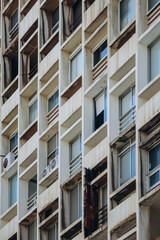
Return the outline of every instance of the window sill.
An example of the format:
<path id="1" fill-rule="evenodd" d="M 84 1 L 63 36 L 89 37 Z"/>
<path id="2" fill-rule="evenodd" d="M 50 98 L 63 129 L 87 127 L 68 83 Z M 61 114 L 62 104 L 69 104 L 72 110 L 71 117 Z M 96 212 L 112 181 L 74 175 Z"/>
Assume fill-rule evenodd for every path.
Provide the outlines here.
<path id="1" fill-rule="evenodd" d="M 9 166 L 6 170 L 1 173 L 1 177 L 6 178 L 10 179 L 9 178 L 15 173 L 16 173 L 18 164 L 18 158 L 14 160 Z"/>
<path id="2" fill-rule="evenodd" d="M 33 161 L 20 175 L 19 178 L 20 179 L 27 181 L 28 181 L 32 178 L 31 177 L 35 175 L 37 170 L 37 159 Z"/>
<path id="3" fill-rule="evenodd" d="M 4 212 L 1 216 L 1 220 L 8 221 L 9 221 L 14 218 L 17 214 L 17 202 L 15 203 Z"/>
<path id="4" fill-rule="evenodd" d="M 82 231 L 82 217 L 81 217 L 78 219 L 70 225 L 60 233 L 61 238 L 64 238 L 69 239 L 76 233 L 80 231 Z"/>
<path id="5" fill-rule="evenodd" d="M 59 210 L 57 210 L 59 209 L 55 210 L 52 214 L 39 224 L 39 228 L 41 229 L 45 229 L 45 231 L 47 227 L 50 228 L 51 224 L 52 222 L 52 224 L 58 220 L 58 218 Z"/>
<path id="6" fill-rule="evenodd" d="M 152 190 L 148 190 L 148 191 L 144 196 L 139 199 L 139 204 L 142 205 L 149 205 L 147 204 L 151 205 L 151 201 L 154 200 L 155 195 L 159 192 L 160 192 L 160 184 L 159 182 L 158 186 L 157 186 L 153 189 Z"/>
<path id="7" fill-rule="evenodd" d="M 45 187 L 47 187 L 54 183 L 58 178 L 58 173 L 59 163 L 56 167 L 51 170 L 50 171 L 48 174 L 39 181 L 39 185 L 41 185 Z"/>
<path id="8" fill-rule="evenodd" d="M 20 96 L 27 97 L 27 98 L 31 97 L 37 88 L 38 73 L 36 74 L 35 75 L 23 88 L 22 88 L 20 92 Z"/>
<path id="9" fill-rule="evenodd" d="M 20 136 L 21 141 L 23 139 L 27 141 L 37 132 L 37 117 L 24 131 Z"/>

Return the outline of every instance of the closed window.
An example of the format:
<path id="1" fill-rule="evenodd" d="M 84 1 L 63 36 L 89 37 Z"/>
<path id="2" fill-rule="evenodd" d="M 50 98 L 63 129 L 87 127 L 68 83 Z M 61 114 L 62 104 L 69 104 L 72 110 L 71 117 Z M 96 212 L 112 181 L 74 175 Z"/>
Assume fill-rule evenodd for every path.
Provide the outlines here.
<path id="1" fill-rule="evenodd" d="M 130 125 L 135 119 L 135 86 L 132 87 L 120 97 L 120 111 L 119 128 L 120 132 Z"/>
<path id="2" fill-rule="evenodd" d="M 58 238 L 58 223 L 59 222 L 55 223 L 55 226 L 54 224 L 48 232 L 48 240 L 57 240 Z"/>
<path id="3" fill-rule="evenodd" d="M 93 66 L 97 65 L 107 54 L 107 40 L 105 40 L 100 46 L 100 48 L 99 46 L 93 54 Z"/>
<path id="4" fill-rule="evenodd" d="M 49 164 L 49 162 L 55 158 L 58 154 L 58 133 L 52 137 L 47 143 L 47 164 Z"/>
<path id="5" fill-rule="evenodd" d="M 120 30 L 121 30 L 130 22 L 132 21 L 130 20 L 133 20 L 135 16 L 135 0 L 121 0 L 120 3 Z"/>
<path id="6" fill-rule="evenodd" d="M 75 221 L 82 216 L 82 186 L 81 182 L 77 184 L 74 188 L 70 190 L 70 224 L 71 224 Z"/>
<path id="7" fill-rule="evenodd" d="M 36 240 L 37 238 L 37 221 L 36 220 L 32 222 L 28 227 L 28 240 Z"/>
<path id="8" fill-rule="evenodd" d="M 52 13 L 52 34 L 58 29 L 59 25 L 59 5 Z"/>
<path id="9" fill-rule="evenodd" d="M 157 145 L 149 151 L 149 187 L 151 187 L 158 183 L 160 180 L 160 143 Z"/>
<path id="10" fill-rule="evenodd" d="M 12 152 L 18 145 L 18 133 L 16 132 L 10 139 L 10 152 Z"/>
<path id="11" fill-rule="evenodd" d="M 151 10 L 158 2 L 159 4 L 159 0 L 148 0 L 148 10 Z"/>
<path id="12" fill-rule="evenodd" d="M 107 89 L 104 90 L 104 91 L 97 96 L 94 100 L 95 116 L 95 125 L 94 130 L 98 129 L 103 123 L 107 121 Z"/>
<path id="13" fill-rule="evenodd" d="M 106 185 L 102 187 L 101 190 L 101 207 L 99 211 L 99 220 L 102 224 L 107 221 L 107 185 Z"/>
<path id="14" fill-rule="evenodd" d="M 10 30 L 11 30 L 15 27 L 18 22 L 18 8 L 11 17 L 10 20 Z"/>
<path id="15" fill-rule="evenodd" d="M 57 106 L 59 102 L 59 91 L 57 90 L 48 100 L 48 114 L 52 109 L 56 108 L 54 107 Z"/>
<path id="16" fill-rule="evenodd" d="M 17 174 L 14 175 L 14 176 L 9 179 L 9 183 L 10 195 L 9 207 L 10 207 L 15 203 L 17 202 Z"/>
<path id="17" fill-rule="evenodd" d="M 120 181 L 120 185 L 122 185 L 130 179 L 135 176 L 136 170 L 135 159 L 136 161 L 135 154 L 135 138 L 132 138 L 129 142 L 124 145 L 119 151 L 119 171 Z"/>
<path id="18" fill-rule="evenodd" d="M 37 98 L 29 107 L 29 126 L 37 117 Z"/>
<path id="19" fill-rule="evenodd" d="M 81 135 L 78 135 L 70 144 L 70 175 L 74 174 L 81 166 L 81 159 L 82 153 L 81 155 L 82 150 Z"/>
<path id="20" fill-rule="evenodd" d="M 150 80 L 154 79 L 159 73 L 160 75 L 160 39 L 159 39 L 153 43 L 150 47 Z"/>
<path id="21" fill-rule="evenodd" d="M 73 82 L 77 77 L 81 75 L 82 69 L 82 51 L 80 50 L 71 60 L 71 70 L 70 68 L 71 72 L 71 76 L 69 77 L 71 77 L 70 82 Z"/>

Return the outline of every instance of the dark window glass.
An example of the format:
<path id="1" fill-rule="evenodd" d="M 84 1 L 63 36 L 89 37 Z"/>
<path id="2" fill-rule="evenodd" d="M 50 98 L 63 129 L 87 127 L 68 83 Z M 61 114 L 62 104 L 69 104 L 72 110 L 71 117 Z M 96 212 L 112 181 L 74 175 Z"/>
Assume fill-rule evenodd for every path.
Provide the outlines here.
<path id="1" fill-rule="evenodd" d="M 150 171 L 160 164 L 160 144 L 157 145 L 157 146 L 152 149 L 149 153 L 149 158 L 150 168 L 149 169 Z"/>
<path id="2" fill-rule="evenodd" d="M 59 23 L 59 5 L 52 13 L 52 34 L 57 30 L 59 26 L 58 21 Z"/>
<path id="3" fill-rule="evenodd" d="M 106 41 L 94 52 L 93 57 L 94 55 L 94 66 L 107 55 L 107 41 Z"/>
<path id="4" fill-rule="evenodd" d="M 10 27 L 11 31 L 18 22 L 18 11 L 17 9 L 11 17 L 11 22 L 10 25 L 11 23 Z"/>
<path id="5" fill-rule="evenodd" d="M 18 133 L 15 134 L 15 135 L 10 138 L 10 151 L 11 151 L 16 148 L 14 147 L 17 147 L 18 143 Z"/>
<path id="6" fill-rule="evenodd" d="M 149 0 L 148 3 L 148 7 L 149 9 L 147 10 L 151 10 L 159 1 L 160 0 Z"/>
<path id="7" fill-rule="evenodd" d="M 157 172 L 150 177 L 150 187 L 151 187 L 159 181 L 159 171 Z"/>
<path id="8" fill-rule="evenodd" d="M 59 94 L 58 89 L 48 100 L 48 113 L 58 104 L 59 100 Z"/>

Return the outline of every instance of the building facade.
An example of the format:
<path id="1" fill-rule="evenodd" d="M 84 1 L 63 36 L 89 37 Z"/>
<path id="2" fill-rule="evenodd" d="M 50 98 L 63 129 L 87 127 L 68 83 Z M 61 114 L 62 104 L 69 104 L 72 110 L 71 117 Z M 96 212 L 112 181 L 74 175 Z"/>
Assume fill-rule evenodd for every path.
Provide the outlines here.
<path id="1" fill-rule="evenodd" d="M 0 240 L 92 240 L 160 240 L 160 77 L 160 0 L 1 0 L 1 98 L 0 116 L 1 114 L 0 137 Z"/>

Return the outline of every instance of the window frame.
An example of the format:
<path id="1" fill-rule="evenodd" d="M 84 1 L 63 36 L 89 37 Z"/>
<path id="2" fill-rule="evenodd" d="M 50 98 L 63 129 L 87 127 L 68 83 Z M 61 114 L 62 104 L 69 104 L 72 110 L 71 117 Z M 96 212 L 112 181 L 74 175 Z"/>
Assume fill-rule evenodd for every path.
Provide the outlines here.
<path id="1" fill-rule="evenodd" d="M 14 150 L 18 148 L 18 131 L 17 131 L 9 137 L 10 146 L 10 150 L 8 151 L 13 152 L 14 152 Z M 10 143 L 11 139 L 13 139 L 15 136 L 17 136 L 17 144 L 11 151 L 11 141 Z"/>
<path id="2" fill-rule="evenodd" d="M 59 144 L 59 133 L 58 132 L 50 138 L 47 142 L 47 166 L 49 165 L 50 161 L 53 161 L 51 160 L 49 161 L 50 156 L 55 152 L 55 157 L 58 156 Z M 48 153 L 48 142 L 54 137 L 56 136 L 56 147 L 53 151 L 52 149 L 52 152 Z M 56 154 L 57 152 L 57 156 Z"/>
<path id="3" fill-rule="evenodd" d="M 75 56 L 76 58 L 76 54 L 77 55 L 81 52 L 82 55 L 82 44 L 80 44 L 80 45 L 74 52 L 70 54 L 69 59 L 69 85 L 74 83 L 77 79 L 78 78 L 82 75 L 82 71 L 81 70 L 81 74 L 77 76 L 76 77 L 76 78 L 71 81 L 72 77 L 71 78 L 72 74 L 72 66 L 71 61 L 72 61 Z M 83 59 L 83 56 L 82 57 Z"/>
<path id="4" fill-rule="evenodd" d="M 53 111 L 55 110 L 53 109 L 57 109 L 56 108 L 59 104 L 59 88 L 58 87 L 53 91 L 55 92 L 53 92 L 48 96 L 47 101 L 47 115 L 48 115 Z M 48 112 L 49 106 L 49 100 L 55 93 L 56 95 L 57 90 L 58 92 L 58 103 L 49 111 Z"/>
<path id="5" fill-rule="evenodd" d="M 105 122 L 107 122 L 108 115 L 107 110 L 108 112 L 107 106 L 108 108 L 107 103 L 108 98 L 107 93 L 107 87 L 105 88 L 93 98 L 94 114 L 94 119 L 93 126 L 94 124 L 93 132 L 100 128 Z M 96 100 L 102 96 L 103 94 L 104 96 L 104 115 L 103 124 L 101 124 L 97 129 L 95 125 L 96 123 Z"/>
<path id="6" fill-rule="evenodd" d="M 18 18 L 18 8 L 17 8 L 10 17 L 10 21 L 9 19 L 10 23 L 10 27 L 9 25 L 10 32 L 13 31 L 14 27 L 15 29 L 18 24 L 19 19 Z M 11 20 L 13 16 L 16 12 L 17 10 L 17 22 L 11 29 L 11 27 L 12 23 L 11 25 L 12 20 Z"/>
<path id="7" fill-rule="evenodd" d="M 58 221 L 54 222 L 54 224 L 52 224 L 48 231 L 48 240 L 49 240 L 49 232 L 54 226 L 55 228 L 55 237 L 54 235 L 55 239 L 57 239 L 55 238 L 59 235 L 58 232 L 59 234 L 58 227 Z"/>
<path id="8" fill-rule="evenodd" d="M 58 30 L 59 26 L 59 3 L 56 8 L 52 11 L 51 16 L 51 36 Z M 53 27 L 53 14 L 57 9 L 58 7 L 58 20 L 54 25 Z M 57 28 L 56 30 L 53 29 Z M 58 24 L 58 28 L 57 27 Z M 53 32 L 53 30 L 54 30 L 54 31 Z"/>
<path id="9" fill-rule="evenodd" d="M 146 14 L 148 15 L 149 14 L 158 6 L 159 2 L 154 5 L 150 10 L 149 7 L 149 1 L 151 0 L 147 0 L 147 7 Z"/>
<path id="10" fill-rule="evenodd" d="M 136 155 L 135 156 L 135 174 L 132 178 L 132 147 L 135 146 L 136 148 L 136 139 L 134 135 L 130 140 L 125 143 L 120 149 L 124 147 L 129 143 L 129 144 L 126 148 L 121 151 L 118 151 L 118 187 L 120 187 L 127 183 L 129 181 L 136 176 Z M 121 157 L 125 155 L 129 150 L 130 156 L 130 160 L 129 158 L 130 164 L 130 178 L 126 181 L 122 183 L 121 176 Z M 136 149 L 135 148 L 135 153 L 136 153 Z"/>
<path id="11" fill-rule="evenodd" d="M 82 196 L 82 181 L 80 181 L 72 187 L 69 191 L 68 198 L 69 196 L 69 211 L 68 209 L 69 213 L 69 225 L 70 225 L 80 218 L 82 215 L 82 201 L 81 204 L 81 209 L 80 208 L 80 189 L 81 191 L 81 198 Z M 78 188 L 78 195 L 77 200 L 78 198 L 78 205 L 77 203 L 78 207 L 78 216 L 76 220 L 72 222 L 71 221 L 71 191 L 75 189 L 77 186 Z M 81 211 L 81 215 L 80 213 L 80 209 Z M 80 186 L 81 184 L 81 188 Z"/>
<path id="12" fill-rule="evenodd" d="M 38 101 L 37 94 L 34 95 L 36 96 L 32 96 L 34 97 L 30 99 L 28 103 L 28 126 L 29 126 L 34 122 L 37 120 L 38 116 Z M 35 119 L 30 123 L 29 118 L 30 118 L 29 114 L 30 116 L 29 112 L 29 108 L 37 101 L 37 115 Z"/>
<path id="13" fill-rule="evenodd" d="M 155 44 L 157 43 L 155 42 L 160 42 L 160 37 L 156 38 L 148 47 L 148 56 L 149 60 L 148 61 L 149 64 L 148 77 L 149 75 L 148 79 L 148 83 L 149 83 L 155 79 L 160 73 L 158 73 L 158 75 L 157 75 L 153 78 L 151 78 L 151 49 L 154 45 Z"/>
<path id="14" fill-rule="evenodd" d="M 157 165 L 154 169 L 150 170 L 149 171 L 150 167 L 149 159 L 150 161 L 149 156 L 149 152 L 153 149 L 158 145 L 160 144 L 160 141 L 157 142 L 148 149 L 147 160 L 148 160 L 147 163 L 146 171 L 147 183 L 147 190 L 149 191 L 151 190 L 160 184 L 160 164 Z M 159 181 L 158 181 L 154 184 L 151 186 L 150 185 L 150 177 L 154 175 L 156 173 L 159 172 Z"/>
<path id="15" fill-rule="evenodd" d="M 14 203 L 10 203 L 13 201 L 13 198 L 11 202 L 12 195 L 12 190 L 13 192 L 11 185 L 11 179 L 12 179 L 16 176 L 17 176 L 16 183 L 16 194 L 18 192 L 18 179 L 17 172 L 13 174 L 8 180 L 9 184 L 9 189 L 8 187 L 9 191 L 9 195 L 8 193 L 9 199 L 8 198 L 9 202 L 8 200 L 8 206 L 9 208 L 13 206 L 13 205 L 17 203 L 18 196 L 16 195 L 16 201 Z"/>
<path id="16" fill-rule="evenodd" d="M 121 8 L 120 7 L 120 3 L 124 0 L 120 0 L 118 4 L 118 17 L 119 15 L 118 20 L 118 25 L 119 33 L 121 33 L 127 29 L 132 23 L 132 21 L 133 23 L 136 17 L 136 1 L 135 4 L 135 17 L 129 22 L 127 22 L 126 26 L 124 26 L 121 30 L 121 19 L 120 12 Z M 127 17 L 128 19 L 128 14 Z"/>
<path id="17" fill-rule="evenodd" d="M 95 45 L 97 46 L 93 48 L 92 55 L 92 70 L 94 70 L 104 59 L 104 58 L 108 56 L 108 38 L 106 38 L 106 36 L 97 44 L 99 45 Z M 106 40 L 107 44 L 107 53 L 98 63 L 94 65 L 94 54 L 103 44 L 103 42 L 104 44 Z"/>
<path id="18" fill-rule="evenodd" d="M 69 162 L 77 158 L 82 152 L 82 134 L 80 133 L 70 142 L 69 143 L 69 149 L 70 147 L 69 153 L 70 151 L 69 160 L 70 158 Z M 72 144 L 78 139 L 80 139 L 80 151 L 78 155 L 74 158 L 72 158 Z"/>

